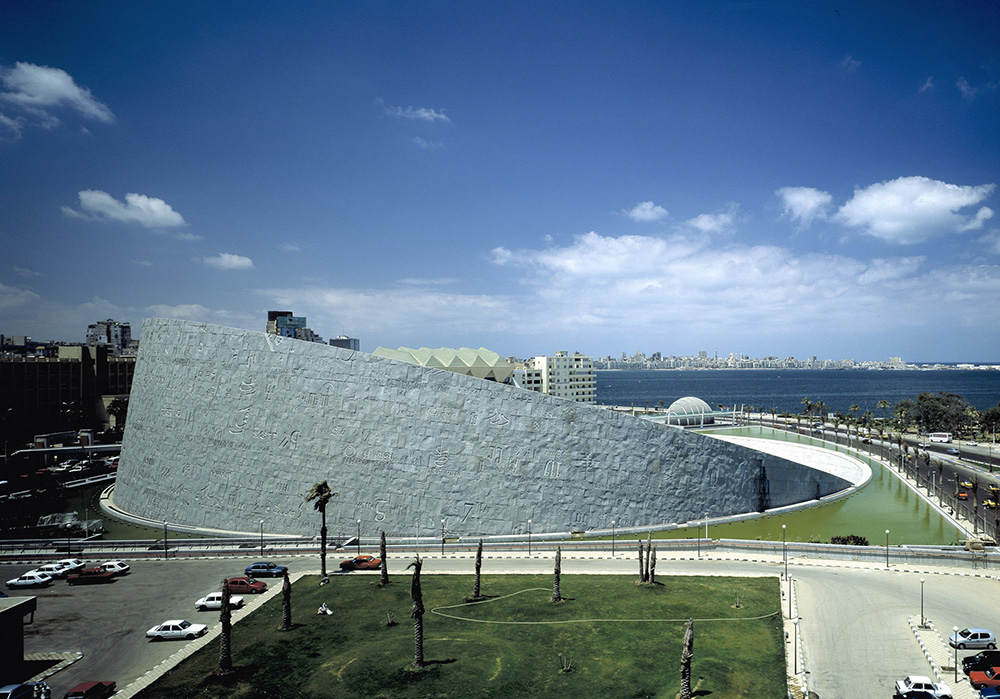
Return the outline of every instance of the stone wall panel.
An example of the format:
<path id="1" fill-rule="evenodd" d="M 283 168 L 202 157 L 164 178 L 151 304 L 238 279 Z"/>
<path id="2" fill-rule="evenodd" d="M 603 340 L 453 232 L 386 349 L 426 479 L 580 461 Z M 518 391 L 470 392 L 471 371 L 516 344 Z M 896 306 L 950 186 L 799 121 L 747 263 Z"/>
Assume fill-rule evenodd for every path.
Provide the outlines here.
<path id="1" fill-rule="evenodd" d="M 136 515 L 223 530 L 256 532 L 262 518 L 268 533 L 315 534 L 319 518 L 303 497 L 312 484 L 325 478 L 339 495 L 329 502 L 327 518 L 331 532 L 353 533 L 362 519 L 362 534 L 372 536 L 383 528 L 389 536 L 437 536 L 444 518 L 447 535 L 524 534 L 529 518 L 534 532 L 609 528 L 613 518 L 620 527 L 656 525 L 760 510 L 761 472 L 766 471 L 769 487 L 768 507 L 777 507 L 836 492 L 849 484 L 843 479 L 748 448 L 612 412 L 445 371 L 426 368 L 348 350 L 259 333 L 175 320 L 151 319 L 144 323 L 114 498 L 117 506 Z"/>

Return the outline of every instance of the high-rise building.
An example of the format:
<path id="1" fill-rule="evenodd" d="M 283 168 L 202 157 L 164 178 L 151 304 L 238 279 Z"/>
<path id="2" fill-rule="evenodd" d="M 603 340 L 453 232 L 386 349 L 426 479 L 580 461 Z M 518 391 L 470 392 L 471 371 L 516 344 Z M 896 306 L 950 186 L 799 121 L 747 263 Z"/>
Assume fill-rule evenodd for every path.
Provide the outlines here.
<path id="1" fill-rule="evenodd" d="M 522 388 L 583 403 L 596 403 L 596 376 L 594 372 L 592 358 L 574 352 L 571 356 L 567 351 L 558 351 L 555 356 L 537 356 L 530 359 L 524 369 L 515 373 L 515 380 Z"/>
<path id="2" fill-rule="evenodd" d="M 305 317 L 294 316 L 292 311 L 268 311 L 268 318 L 266 328 L 266 333 L 313 342 L 323 342 L 323 338 L 307 327 L 307 321 Z"/>
<path id="3" fill-rule="evenodd" d="M 135 349 L 132 345 L 131 329 L 129 323 L 120 323 L 109 318 L 109 319 L 89 325 L 87 331 L 87 343 L 88 347 L 107 346 L 111 356 L 118 357 L 130 354 L 134 355 Z"/>
<path id="4" fill-rule="evenodd" d="M 345 349 L 356 351 L 360 351 L 360 342 L 358 338 L 353 338 L 341 335 L 328 341 L 329 345 Z"/>

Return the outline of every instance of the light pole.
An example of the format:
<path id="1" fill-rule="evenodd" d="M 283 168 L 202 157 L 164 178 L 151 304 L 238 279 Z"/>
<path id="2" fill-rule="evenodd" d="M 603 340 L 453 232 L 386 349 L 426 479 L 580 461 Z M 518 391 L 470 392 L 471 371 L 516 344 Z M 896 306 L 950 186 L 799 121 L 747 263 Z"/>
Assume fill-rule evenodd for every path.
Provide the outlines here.
<path id="1" fill-rule="evenodd" d="M 527 519 L 528 533 L 528 550 L 529 558 L 531 555 L 531 519 Z"/>
<path id="2" fill-rule="evenodd" d="M 615 552 L 615 536 L 616 532 L 615 525 L 615 520 L 611 520 L 613 532 L 612 539 L 612 555 L 614 558 Z"/>
<path id="3" fill-rule="evenodd" d="M 792 581 L 790 578 L 786 578 L 787 582 L 788 592 L 788 618 L 791 619 L 792 609 Z"/>
<path id="4" fill-rule="evenodd" d="M 263 558 L 264 551 L 263 528 L 264 521 L 262 518 L 259 523 L 260 527 L 260 547 L 261 555 Z"/>
<path id="5" fill-rule="evenodd" d="M 700 559 L 700 530 L 701 532 L 700 525 L 696 525 L 696 538 L 697 554 L 697 558 Z"/>
<path id="6" fill-rule="evenodd" d="M 704 512 L 705 524 L 705 534 L 706 542 L 707 544 L 709 540 L 708 531 L 708 525 L 707 512 Z"/>
<path id="7" fill-rule="evenodd" d="M 441 521 L 441 555 L 443 556 L 445 552 L 445 521 L 443 518 Z"/>
<path id="8" fill-rule="evenodd" d="M 921 622 L 919 626 L 924 627 L 925 623 L 924 622 L 924 587 L 925 579 L 920 577 L 921 591 Z"/>
<path id="9" fill-rule="evenodd" d="M 954 649 L 954 659 L 953 663 L 954 667 L 954 680 L 957 684 L 957 643 L 958 639 L 957 634 L 959 630 L 957 626 L 953 626 L 953 634 L 955 637 L 956 643 Z"/>
<path id="10" fill-rule="evenodd" d="M 887 529 L 885 530 L 886 538 L 886 546 L 885 551 L 886 565 L 887 569 L 889 566 L 889 530 Z"/>
<path id="11" fill-rule="evenodd" d="M 793 620 L 794 629 L 795 633 L 794 632 L 793 667 L 793 674 L 797 675 L 797 633 L 799 618 Z"/>
<path id="12" fill-rule="evenodd" d="M 359 518 L 357 521 L 357 532 L 356 541 L 357 551 L 357 555 L 360 556 L 360 527 L 361 521 Z"/>
<path id="13" fill-rule="evenodd" d="M 786 535 L 786 525 L 782 523 L 782 536 L 783 552 L 784 574 L 785 579 L 787 579 L 787 558 Z"/>
<path id="14" fill-rule="evenodd" d="M 164 559 L 166 560 L 168 556 L 167 537 L 167 521 L 163 521 L 163 531 L 164 537 L 163 535 L 164 551 Z"/>

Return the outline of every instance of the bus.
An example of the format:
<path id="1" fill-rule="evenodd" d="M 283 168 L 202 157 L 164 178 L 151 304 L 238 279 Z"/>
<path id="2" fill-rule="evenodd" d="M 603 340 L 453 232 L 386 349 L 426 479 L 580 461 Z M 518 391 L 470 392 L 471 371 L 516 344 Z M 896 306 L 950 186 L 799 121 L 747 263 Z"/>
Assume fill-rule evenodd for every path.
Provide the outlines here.
<path id="1" fill-rule="evenodd" d="M 936 432 L 934 433 L 930 433 L 928 437 L 930 442 L 952 442 L 952 434 L 947 432 Z"/>

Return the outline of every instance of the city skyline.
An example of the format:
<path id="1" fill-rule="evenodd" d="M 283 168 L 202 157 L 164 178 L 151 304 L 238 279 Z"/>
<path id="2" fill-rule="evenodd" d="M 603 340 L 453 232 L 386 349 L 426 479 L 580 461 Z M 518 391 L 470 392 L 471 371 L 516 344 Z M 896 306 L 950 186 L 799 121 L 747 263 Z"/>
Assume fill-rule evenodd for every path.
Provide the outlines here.
<path id="1" fill-rule="evenodd" d="M 301 3 L 291 8 L 252 3 L 171 4 L 15 2 L 5 3 L 0 43 L 0 334 L 79 342 L 88 324 L 107 317 L 131 324 L 138 339 L 144 317 L 181 318 L 262 332 L 270 309 L 292 309 L 325 338 L 349 335 L 368 353 L 378 347 L 486 347 L 506 357 L 577 351 L 596 358 L 641 348 L 693 357 L 698 351 L 879 361 L 898 356 L 922 362 L 1000 363 L 1000 222 L 994 215 L 1000 171 L 1000 46 L 1000 5 L 984 1 L 955 4 L 634 3 Z"/>

